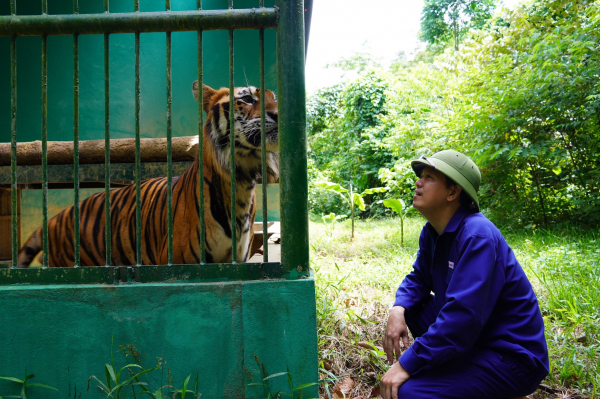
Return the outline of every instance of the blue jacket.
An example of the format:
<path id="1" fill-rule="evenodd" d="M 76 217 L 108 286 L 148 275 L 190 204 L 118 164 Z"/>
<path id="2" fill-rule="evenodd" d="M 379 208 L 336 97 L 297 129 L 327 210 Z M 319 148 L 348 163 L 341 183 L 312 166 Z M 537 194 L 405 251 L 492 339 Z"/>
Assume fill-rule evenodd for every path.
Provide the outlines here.
<path id="1" fill-rule="evenodd" d="M 405 277 L 398 290 L 394 306 L 402 306 L 408 310 L 434 293 L 434 302 L 437 318 L 426 333 L 416 339 L 413 345 L 403 353 L 399 360 L 402 366 L 412 375 L 427 365 L 436 366 L 460 356 L 475 346 L 488 348 L 515 359 L 531 373 L 542 378 L 549 372 L 549 362 L 543 320 L 535 294 L 530 283 L 508 244 L 495 225 L 480 213 L 470 213 L 461 207 L 454 215 L 440 236 L 428 222 L 423 228 L 419 241 L 420 248 L 411 273 Z"/>

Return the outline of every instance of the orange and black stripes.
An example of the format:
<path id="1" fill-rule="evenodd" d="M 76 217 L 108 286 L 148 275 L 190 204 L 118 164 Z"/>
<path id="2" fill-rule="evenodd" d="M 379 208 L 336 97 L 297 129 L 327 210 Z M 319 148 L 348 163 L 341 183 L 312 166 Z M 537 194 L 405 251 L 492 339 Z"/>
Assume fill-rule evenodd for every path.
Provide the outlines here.
<path id="1" fill-rule="evenodd" d="M 230 262 L 232 258 L 231 221 L 234 216 L 238 240 L 236 248 L 237 259 L 243 262 L 248 258 L 252 240 L 252 229 L 255 213 L 255 187 L 261 168 L 260 104 L 258 90 L 253 87 L 236 88 L 234 95 L 235 140 L 236 214 L 231 216 L 230 152 L 229 123 L 229 89 L 214 90 L 204 84 L 203 89 L 203 107 L 207 114 L 204 132 L 203 180 L 206 239 L 205 244 L 207 263 Z M 142 213 L 141 229 L 142 259 L 136 262 L 136 195 L 135 184 L 110 191 L 112 244 L 110 265 L 167 264 L 167 178 L 161 177 L 142 181 L 140 186 Z M 200 264 L 201 256 L 198 187 L 199 160 L 197 159 L 182 176 L 173 178 L 173 261 L 177 264 Z M 106 265 L 105 244 L 105 192 L 100 192 L 80 202 L 80 251 L 81 267 Z M 74 214 L 72 205 L 48 221 L 49 267 L 74 267 Z M 278 149 L 277 104 L 273 92 L 267 91 L 265 95 L 268 174 L 266 181 L 275 181 L 278 177 Z M 42 248 L 42 230 L 40 226 L 29 238 L 19 252 L 18 267 L 27 267 Z M 194 82 L 193 95 L 198 99 L 198 84 Z"/>

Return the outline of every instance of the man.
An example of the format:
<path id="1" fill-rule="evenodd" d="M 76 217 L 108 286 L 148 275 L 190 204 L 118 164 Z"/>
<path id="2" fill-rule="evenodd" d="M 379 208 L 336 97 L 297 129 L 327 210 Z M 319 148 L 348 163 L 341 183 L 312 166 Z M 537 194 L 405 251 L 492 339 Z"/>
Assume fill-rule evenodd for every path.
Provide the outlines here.
<path id="1" fill-rule="evenodd" d="M 405 277 L 398 290 L 388 321 L 384 338 L 384 348 L 391 365 L 398 358 L 382 379 L 382 395 L 384 399 L 401 398 L 514 398 L 533 393 L 549 370 L 549 363 L 543 321 L 535 294 L 523 270 L 498 229 L 479 212 L 478 193 L 481 176 L 478 168 L 467 156 L 455 151 L 448 150 L 412 161 L 412 166 L 419 179 L 416 184 L 413 206 L 428 220 L 420 235 L 418 254 L 411 273 Z M 409 347 L 407 326 L 416 341 Z M 400 357 L 400 340 L 405 349 Z"/>

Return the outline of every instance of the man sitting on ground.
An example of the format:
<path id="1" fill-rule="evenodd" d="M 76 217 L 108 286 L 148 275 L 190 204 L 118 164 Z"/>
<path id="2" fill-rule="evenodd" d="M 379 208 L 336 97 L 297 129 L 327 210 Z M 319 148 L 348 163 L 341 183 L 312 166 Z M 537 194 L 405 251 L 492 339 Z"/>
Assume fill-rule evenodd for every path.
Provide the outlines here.
<path id="1" fill-rule="evenodd" d="M 420 235 L 418 254 L 411 273 L 405 277 L 397 292 L 394 305 L 390 312 L 384 339 L 384 348 L 391 365 L 398 358 L 382 379 L 382 395 L 384 399 L 401 398 L 508 398 L 519 397 L 533 393 L 550 370 L 542 316 L 532 287 L 514 254 L 497 228 L 480 213 L 477 194 L 481 177 L 478 167 L 467 156 L 455 151 L 447 150 L 412 161 L 412 166 L 419 179 L 416 184 L 413 206 L 428 220 Z M 408 328 L 415 340 L 409 348 Z M 400 357 L 400 340 L 405 349 Z"/>

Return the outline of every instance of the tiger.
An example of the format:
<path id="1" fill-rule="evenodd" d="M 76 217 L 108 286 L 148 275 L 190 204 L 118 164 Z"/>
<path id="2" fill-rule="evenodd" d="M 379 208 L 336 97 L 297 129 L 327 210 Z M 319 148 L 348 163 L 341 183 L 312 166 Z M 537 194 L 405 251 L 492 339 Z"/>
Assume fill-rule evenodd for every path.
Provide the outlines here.
<path id="1" fill-rule="evenodd" d="M 203 128 L 203 179 L 206 263 L 229 263 L 233 260 L 231 210 L 230 90 L 226 88 L 215 89 L 202 84 L 202 107 L 207 115 Z M 234 88 L 235 158 L 235 223 L 237 243 L 236 252 L 238 262 L 247 262 L 252 244 L 256 202 L 255 187 L 262 171 L 260 89 L 252 86 Z M 172 179 L 173 229 L 173 264 L 201 264 L 199 204 L 199 155 L 182 175 Z M 142 265 L 163 265 L 168 263 L 167 212 L 167 177 L 160 177 L 141 181 L 141 213 Z M 110 266 L 136 265 L 136 185 L 132 185 L 110 190 L 111 243 Z M 106 264 L 105 213 L 105 192 L 99 192 L 80 202 L 80 266 L 97 266 Z M 73 267 L 75 263 L 74 254 L 74 206 L 69 206 L 48 221 L 48 267 Z M 278 106 L 274 91 L 265 90 L 265 140 L 267 167 L 267 177 L 263 182 L 276 182 L 279 176 L 278 127 Z M 18 254 L 18 268 L 26 268 L 42 249 L 42 226 L 27 239 Z M 196 80 L 192 85 L 193 97 L 199 101 L 199 84 Z"/>

